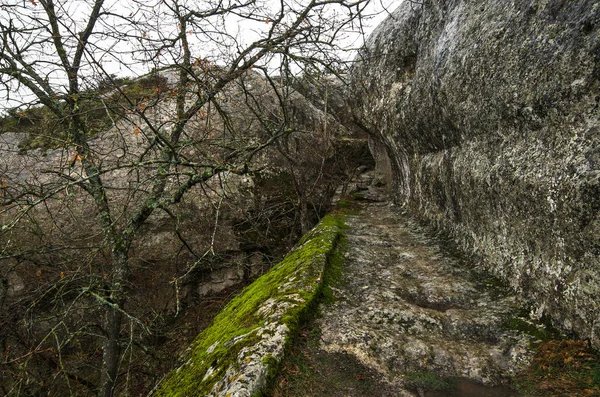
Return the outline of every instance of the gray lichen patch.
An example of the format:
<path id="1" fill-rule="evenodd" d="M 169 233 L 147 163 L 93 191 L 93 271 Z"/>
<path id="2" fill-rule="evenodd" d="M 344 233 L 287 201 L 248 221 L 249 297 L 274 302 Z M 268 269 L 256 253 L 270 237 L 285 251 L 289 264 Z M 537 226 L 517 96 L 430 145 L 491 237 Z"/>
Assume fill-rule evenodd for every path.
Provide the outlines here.
<path id="1" fill-rule="evenodd" d="M 197 337 L 183 359 L 184 364 L 170 373 L 152 396 L 198 396 L 249 397 L 259 393 L 280 362 L 290 338 L 297 329 L 301 318 L 316 301 L 321 291 L 321 282 L 331 257 L 337 248 L 343 223 L 341 215 L 326 217 L 300 241 L 298 245 L 274 268 L 245 289 L 224 308 L 209 327 Z"/>
<path id="2" fill-rule="evenodd" d="M 507 286 L 500 286 L 485 279 L 485 273 L 473 268 L 471 263 L 449 254 L 440 248 L 439 241 L 427 235 L 409 218 L 388 203 L 367 203 L 358 215 L 348 216 L 346 235 L 348 246 L 341 280 L 334 289 L 335 301 L 322 307 L 323 317 L 317 322 L 321 329 L 321 347 L 331 353 L 349 353 L 355 356 L 364 364 L 381 372 L 388 382 L 403 390 L 402 395 L 411 395 L 415 383 L 412 374 L 434 374 L 441 379 L 467 379 L 490 386 L 506 383 L 529 364 L 533 356 L 532 343 L 538 341 L 536 333 L 510 326 L 519 315 L 522 303 Z"/>
<path id="3" fill-rule="evenodd" d="M 371 148 L 380 168 L 392 180 L 394 197 L 414 215 L 450 234 L 463 250 L 478 255 L 487 269 L 512 287 L 515 292 L 529 300 L 539 314 L 549 314 L 555 326 L 589 340 L 600 349 L 600 206 L 600 45 L 600 3 L 596 0 L 536 0 L 500 1 L 437 0 L 433 1 L 405 1 L 373 33 L 354 66 L 349 98 L 354 115 L 371 131 Z"/>

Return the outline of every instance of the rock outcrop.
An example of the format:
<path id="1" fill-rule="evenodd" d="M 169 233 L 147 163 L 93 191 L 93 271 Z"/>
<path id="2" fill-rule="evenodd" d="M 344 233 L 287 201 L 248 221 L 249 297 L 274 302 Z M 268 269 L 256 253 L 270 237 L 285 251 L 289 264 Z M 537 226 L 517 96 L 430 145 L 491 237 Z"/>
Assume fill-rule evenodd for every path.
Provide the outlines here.
<path id="1" fill-rule="evenodd" d="M 549 314 L 557 326 L 585 337 L 599 348 L 600 314 L 600 125 L 600 4 L 593 0 L 526 0 L 504 1 L 424 0 L 421 4 L 407 0 L 373 33 L 353 72 L 353 113 L 371 133 L 378 156 L 388 155 L 396 198 L 413 214 L 449 232 L 463 249 L 481 259 L 481 265 L 506 281 L 532 304 L 533 315 Z"/>
<path id="2" fill-rule="evenodd" d="M 318 300 L 332 260 L 336 252 L 343 225 L 343 217 L 331 215 L 321 220 L 280 263 L 249 286 L 223 309 L 210 326 L 201 333 L 186 352 L 183 365 L 170 373 L 154 392 L 152 396 L 187 396 L 249 397 L 259 395 L 266 388 L 268 379 L 278 367 L 290 338 L 294 336 L 301 320 Z"/>

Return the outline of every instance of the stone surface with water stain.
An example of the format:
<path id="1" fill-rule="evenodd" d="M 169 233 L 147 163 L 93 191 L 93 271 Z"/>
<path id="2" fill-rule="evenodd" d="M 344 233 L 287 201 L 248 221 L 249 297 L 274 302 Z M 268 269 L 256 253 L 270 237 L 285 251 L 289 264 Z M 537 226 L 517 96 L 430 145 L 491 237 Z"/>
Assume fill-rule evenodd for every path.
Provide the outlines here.
<path id="1" fill-rule="evenodd" d="M 522 332 L 507 329 L 505 324 L 518 314 L 521 303 L 509 289 L 490 283 L 488 276 L 443 250 L 434 238 L 429 237 L 394 206 L 385 202 L 366 202 L 358 215 L 346 217 L 348 245 L 342 279 L 334 289 L 335 302 L 323 307 L 323 317 L 319 322 L 322 332 L 321 347 L 330 352 L 346 352 L 354 355 L 365 364 L 380 371 L 390 383 L 402 387 L 411 373 L 432 372 L 442 377 L 466 378 L 489 386 L 503 384 L 531 361 L 532 353 L 528 346 L 535 338 Z M 398 391 L 399 395 L 410 395 L 408 391 Z"/>

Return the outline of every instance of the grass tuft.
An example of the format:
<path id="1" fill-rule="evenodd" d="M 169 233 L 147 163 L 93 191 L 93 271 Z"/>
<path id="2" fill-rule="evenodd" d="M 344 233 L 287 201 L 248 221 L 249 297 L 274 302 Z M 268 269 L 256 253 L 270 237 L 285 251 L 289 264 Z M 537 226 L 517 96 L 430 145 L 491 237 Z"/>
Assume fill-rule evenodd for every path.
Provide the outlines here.
<path id="1" fill-rule="evenodd" d="M 517 378 L 518 387 L 523 394 L 530 396 L 556 397 L 560 396 L 583 397 L 600 396 L 600 356 L 591 349 L 587 341 L 575 340 L 551 340 L 541 344 L 530 368 Z"/>

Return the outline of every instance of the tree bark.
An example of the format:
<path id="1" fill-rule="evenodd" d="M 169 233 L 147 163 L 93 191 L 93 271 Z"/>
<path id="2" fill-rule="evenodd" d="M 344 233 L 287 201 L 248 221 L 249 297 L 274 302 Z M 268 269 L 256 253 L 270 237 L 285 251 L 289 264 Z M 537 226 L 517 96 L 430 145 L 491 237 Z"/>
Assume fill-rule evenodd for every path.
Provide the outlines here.
<path id="1" fill-rule="evenodd" d="M 299 213 L 300 223 L 302 235 L 306 234 L 310 230 L 311 226 L 309 214 L 308 204 L 307 197 L 307 187 L 306 176 L 300 171 L 298 177 L 299 180 L 295 183 L 296 187 L 296 192 L 298 197 L 299 203 Z"/>
<path id="2" fill-rule="evenodd" d="M 107 308 L 105 322 L 105 336 L 103 358 L 103 365 L 101 377 L 101 387 L 99 397 L 113 397 L 118 374 L 121 351 L 120 346 L 120 336 L 121 326 L 123 322 L 123 306 L 125 302 L 125 283 L 128 281 L 130 274 L 127 251 L 123 250 L 118 250 L 113 253 L 113 276 L 108 300 L 111 304 Z"/>

